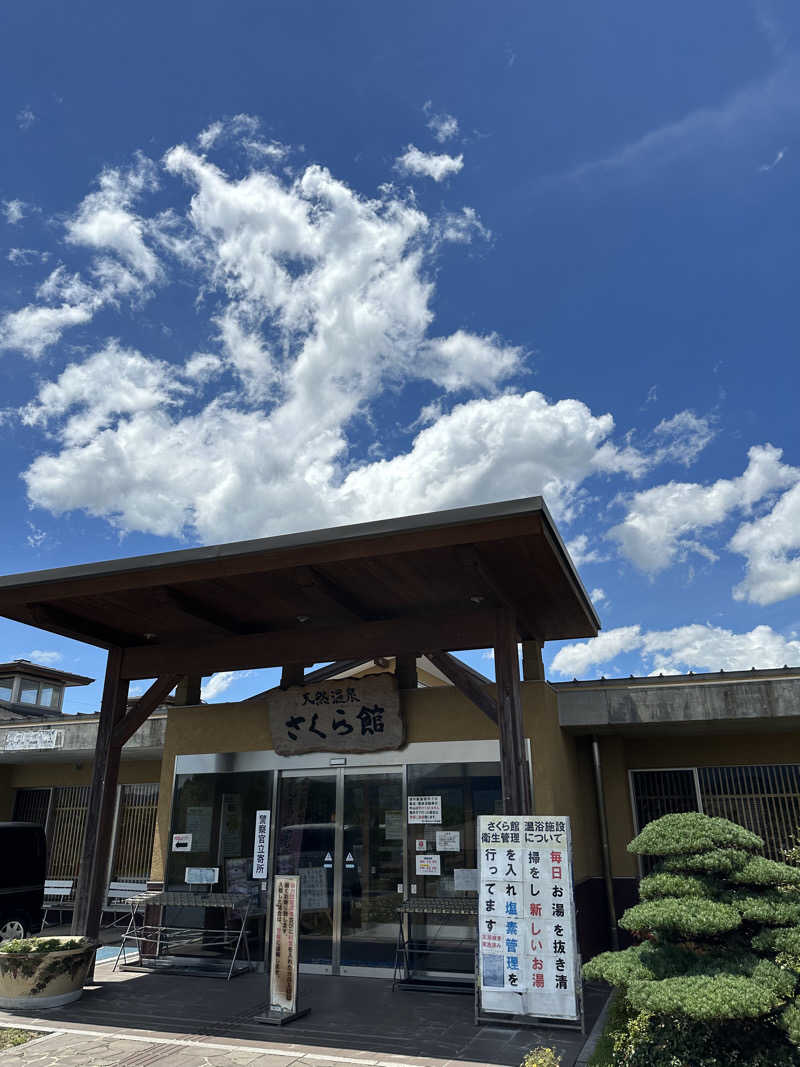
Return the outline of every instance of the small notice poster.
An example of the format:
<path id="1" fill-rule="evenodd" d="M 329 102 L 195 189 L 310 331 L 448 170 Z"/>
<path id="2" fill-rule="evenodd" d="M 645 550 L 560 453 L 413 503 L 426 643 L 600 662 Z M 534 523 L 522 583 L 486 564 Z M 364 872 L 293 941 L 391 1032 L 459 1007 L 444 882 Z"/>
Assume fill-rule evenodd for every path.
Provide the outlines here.
<path id="1" fill-rule="evenodd" d="M 427 851 L 427 840 L 424 838 L 416 838 L 415 841 L 416 848 L 416 852 L 423 852 Z"/>
<path id="2" fill-rule="evenodd" d="M 403 836 L 402 810 L 386 810 L 384 820 L 385 840 L 402 840 Z"/>
<path id="3" fill-rule="evenodd" d="M 416 854 L 416 875 L 441 875 L 441 859 L 439 855 L 434 853 Z"/>
<path id="4" fill-rule="evenodd" d="M 270 1010 L 282 1013 L 292 1013 L 296 1010 L 298 959 L 298 923 L 300 888 L 300 876 L 278 875 L 275 879 L 270 977 Z"/>
<path id="5" fill-rule="evenodd" d="M 258 810 L 256 814 L 253 853 L 253 879 L 262 880 L 267 879 L 269 868 L 268 858 L 270 823 L 270 810 Z"/>
<path id="6" fill-rule="evenodd" d="M 408 796 L 408 824 L 442 824 L 442 810 L 441 795 L 434 796 Z"/>
<path id="7" fill-rule="evenodd" d="M 178 833 L 172 835 L 172 852 L 190 852 L 192 849 L 192 833 Z"/>
<path id="8" fill-rule="evenodd" d="M 460 831 L 452 830 L 436 831 L 436 849 L 439 853 L 447 851 L 456 852 L 460 851 Z"/>
<path id="9" fill-rule="evenodd" d="M 529 817 L 504 815 L 478 817 L 479 893 L 478 944 L 480 959 L 481 1010 L 566 1020 L 578 1020 L 578 959 L 572 879 L 572 849 L 569 817 Z"/>

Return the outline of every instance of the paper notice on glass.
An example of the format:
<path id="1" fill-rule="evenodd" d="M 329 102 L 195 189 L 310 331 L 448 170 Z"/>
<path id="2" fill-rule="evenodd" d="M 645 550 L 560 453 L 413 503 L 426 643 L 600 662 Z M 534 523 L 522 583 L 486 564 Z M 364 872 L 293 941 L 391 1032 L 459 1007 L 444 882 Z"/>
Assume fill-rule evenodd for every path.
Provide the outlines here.
<path id="1" fill-rule="evenodd" d="M 192 849 L 192 833 L 177 833 L 172 835 L 172 852 L 190 852 Z"/>
<path id="2" fill-rule="evenodd" d="M 408 824 L 442 824 L 442 800 L 441 795 L 435 796 L 408 796 Z"/>
<path id="3" fill-rule="evenodd" d="M 387 810 L 384 815 L 385 840 L 402 840 L 403 835 L 402 814 L 402 810 Z"/>
<path id="4" fill-rule="evenodd" d="M 188 806 L 186 813 L 186 830 L 193 835 L 194 851 L 208 852 L 210 848 L 213 808 L 209 806 Z"/>
<path id="5" fill-rule="evenodd" d="M 456 868 L 454 871 L 454 889 L 457 891 L 467 891 L 478 892 L 479 888 L 479 873 L 477 869 L 460 869 Z"/>
<path id="6" fill-rule="evenodd" d="M 416 854 L 416 875 L 441 875 L 441 859 L 438 854 L 430 853 Z"/>
<path id="7" fill-rule="evenodd" d="M 450 851 L 455 852 L 460 851 L 460 832 L 455 830 L 436 831 L 436 850 L 440 852 Z"/>

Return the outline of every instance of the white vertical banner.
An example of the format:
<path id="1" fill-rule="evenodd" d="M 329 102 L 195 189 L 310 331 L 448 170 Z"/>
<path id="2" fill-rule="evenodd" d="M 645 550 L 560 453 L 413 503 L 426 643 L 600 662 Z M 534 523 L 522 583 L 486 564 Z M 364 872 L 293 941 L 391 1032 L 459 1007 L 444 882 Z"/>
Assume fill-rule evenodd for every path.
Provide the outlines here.
<path id="1" fill-rule="evenodd" d="M 298 926 L 300 891 L 300 876 L 279 875 L 275 877 L 274 889 L 270 981 L 270 1012 L 291 1013 L 296 1012 L 298 963 Z"/>
<path id="2" fill-rule="evenodd" d="M 484 1011 L 532 1015 L 538 1018 L 573 1020 L 579 1019 L 579 969 L 572 876 L 572 842 L 569 816 L 530 817 L 506 815 L 478 817 L 479 867 L 479 897 L 478 942 L 481 1006 Z"/>
<path id="3" fill-rule="evenodd" d="M 256 814 L 253 857 L 253 869 L 252 878 L 263 881 L 268 878 L 269 860 L 270 810 L 258 810 Z"/>

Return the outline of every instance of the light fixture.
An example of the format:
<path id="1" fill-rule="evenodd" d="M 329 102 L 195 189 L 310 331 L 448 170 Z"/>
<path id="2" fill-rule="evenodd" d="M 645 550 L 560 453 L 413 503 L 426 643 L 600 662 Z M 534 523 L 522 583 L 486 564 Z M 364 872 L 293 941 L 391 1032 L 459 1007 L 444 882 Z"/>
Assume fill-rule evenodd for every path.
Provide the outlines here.
<path id="1" fill-rule="evenodd" d="M 311 617 L 306 615 L 300 615 L 296 616 L 298 623 L 306 623 L 311 621 Z"/>
<path id="2" fill-rule="evenodd" d="M 483 595 L 471 595 L 469 598 L 472 603 L 479 605 L 484 602 L 485 598 Z"/>

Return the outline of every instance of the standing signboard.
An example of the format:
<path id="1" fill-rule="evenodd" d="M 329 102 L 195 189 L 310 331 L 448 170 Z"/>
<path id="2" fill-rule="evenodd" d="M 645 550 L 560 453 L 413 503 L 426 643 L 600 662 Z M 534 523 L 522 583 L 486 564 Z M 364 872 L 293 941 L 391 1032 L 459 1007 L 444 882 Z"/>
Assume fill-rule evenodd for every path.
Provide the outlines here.
<path id="1" fill-rule="evenodd" d="M 580 1023 L 580 981 L 572 877 L 572 850 L 570 818 L 558 816 L 537 817 L 505 815 L 478 817 L 479 867 L 478 969 L 479 987 L 478 1012 L 484 1016 L 498 1013 Z"/>
<path id="2" fill-rule="evenodd" d="M 267 1014 L 256 1016 L 256 1021 L 274 1025 L 281 1025 L 307 1014 L 309 1009 L 297 1010 L 298 951 L 298 930 L 300 899 L 300 875 L 276 875 L 274 881 L 272 934 L 270 964 L 269 1010 Z"/>

